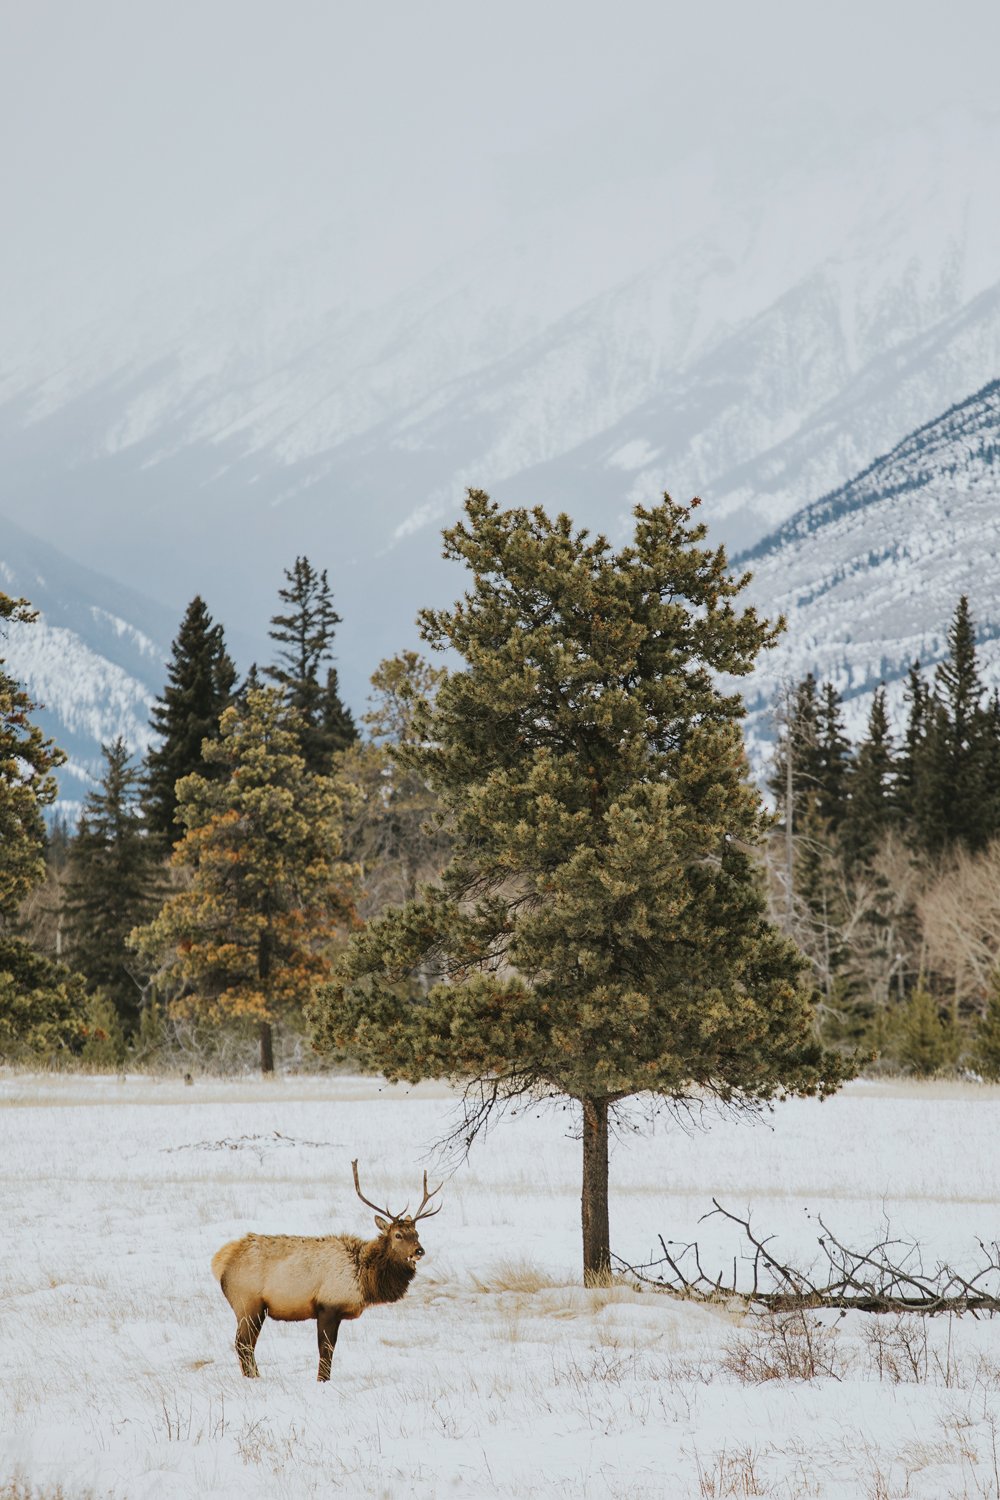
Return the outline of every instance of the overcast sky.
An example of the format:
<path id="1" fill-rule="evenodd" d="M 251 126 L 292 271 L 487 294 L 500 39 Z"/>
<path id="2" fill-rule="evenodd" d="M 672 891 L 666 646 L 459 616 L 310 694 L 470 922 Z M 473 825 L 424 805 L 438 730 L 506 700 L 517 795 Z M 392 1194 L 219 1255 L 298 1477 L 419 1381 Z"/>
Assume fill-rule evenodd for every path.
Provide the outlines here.
<path id="1" fill-rule="evenodd" d="M 507 0 L 500 6 L 453 0 L 350 6 L 330 0 L 169 0 L 0 0 L 0 112 L 5 292 L 58 317 L 77 300 L 123 295 L 149 277 L 197 261 L 207 248 L 264 220 L 295 239 L 320 215 L 355 240 L 356 262 L 392 281 L 468 243 L 523 207 L 717 143 L 736 165 L 817 135 L 826 140 L 954 105 L 995 108 L 1000 9 L 994 0 L 900 0 L 812 5 L 793 0 L 683 5 L 656 0 Z"/>

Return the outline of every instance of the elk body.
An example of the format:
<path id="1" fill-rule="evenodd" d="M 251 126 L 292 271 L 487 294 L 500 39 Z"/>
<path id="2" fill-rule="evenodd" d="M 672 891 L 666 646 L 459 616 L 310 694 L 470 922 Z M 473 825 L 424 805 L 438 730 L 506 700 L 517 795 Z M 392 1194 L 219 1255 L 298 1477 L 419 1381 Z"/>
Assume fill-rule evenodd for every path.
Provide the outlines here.
<path id="1" fill-rule="evenodd" d="M 212 1260 L 212 1269 L 237 1319 L 235 1346 L 244 1376 L 259 1376 L 254 1349 L 266 1316 L 281 1321 L 316 1320 L 319 1351 L 318 1381 L 328 1380 L 341 1321 L 356 1319 L 371 1305 L 396 1302 L 405 1295 L 423 1253 L 416 1227 L 417 1221 L 440 1212 L 440 1206 L 429 1210 L 426 1205 L 440 1188 L 428 1191 L 425 1171 L 421 1206 L 413 1216 L 380 1209 L 361 1194 L 357 1161 L 352 1164 L 356 1191 L 361 1201 L 374 1210 L 378 1237 L 367 1241 L 350 1234 L 313 1237 L 248 1234 L 221 1247 Z"/>

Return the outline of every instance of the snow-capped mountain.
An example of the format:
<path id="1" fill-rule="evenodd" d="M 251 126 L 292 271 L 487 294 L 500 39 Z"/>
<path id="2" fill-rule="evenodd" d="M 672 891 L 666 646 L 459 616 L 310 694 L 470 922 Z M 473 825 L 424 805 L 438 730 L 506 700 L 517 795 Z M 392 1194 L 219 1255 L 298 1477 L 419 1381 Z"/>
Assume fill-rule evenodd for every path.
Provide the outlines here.
<path id="1" fill-rule="evenodd" d="M 885 681 L 895 724 L 904 722 L 903 681 L 914 660 L 930 668 L 947 653 L 946 633 L 960 595 L 967 594 L 976 623 L 983 680 L 989 687 L 1000 686 L 1000 380 L 996 380 L 917 430 L 855 478 L 798 513 L 735 562 L 753 571 L 749 594 L 770 617 L 783 613 L 788 625 L 779 645 L 766 655 L 745 689 L 751 734 L 758 747 L 770 735 L 769 714 L 783 683 L 800 681 L 810 669 L 820 679 L 832 681 L 845 698 L 850 733 L 857 739 L 863 732 L 874 687 Z"/>
<path id="2" fill-rule="evenodd" d="M 379 657 L 412 641 L 415 609 L 450 597 L 461 584 L 439 568 L 437 535 L 468 483 L 484 486 L 504 503 L 538 502 L 615 533 L 633 501 L 700 492 L 718 535 L 741 546 L 838 484 L 1000 369 L 1000 121 L 955 117 L 885 135 L 835 156 L 819 141 L 805 167 L 747 156 L 735 167 L 700 158 L 550 205 L 393 295 L 359 295 L 339 252 L 335 226 L 295 247 L 267 235 L 231 248 L 71 334 L 43 337 L 24 319 L 4 343 L 0 383 L 0 509 L 23 517 L 82 561 L 123 578 L 143 578 L 178 610 L 199 589 L 228 627 L 263 638 L 282 571 L 300 551 L 329 569 L 344 622 L 338 639 L 342 684 L 356 704 Z"/>
<path id="3" fill-rule="evenodd" d="M 59 773 L 63 811 L 73 811 L 100 770 L 100 746 L 121 734 L 135 753 L 143 753 L 150 742 L 149 716 L 152 699 L 163 690 L 165 660 L 175 626 L 165 610 L 109 579 L 80 566 L 8 520 L 0 516 L 0 589 L 14 597 L 26 597 L 40 617 L 32 624 L 11 623 L 0 631 L 0 655 L 8 671 L 42 707 L 32 716 L 69 756 Z"/>

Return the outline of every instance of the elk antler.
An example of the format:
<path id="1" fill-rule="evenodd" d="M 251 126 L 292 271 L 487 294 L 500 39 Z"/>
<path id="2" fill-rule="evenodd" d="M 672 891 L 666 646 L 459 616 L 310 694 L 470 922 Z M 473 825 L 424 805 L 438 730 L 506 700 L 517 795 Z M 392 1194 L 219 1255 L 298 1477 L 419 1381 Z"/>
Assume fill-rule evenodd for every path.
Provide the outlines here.
<path id="1" fill-rule="evenodd" d="M 443 1183 L 433 1190 L 428 1190 L 426 1169 L 423 1175 L 423 1198 L 421 1204 L 413 1217 L 413 1223 L 422 1218 L 430 1217 L 441 1211 L 443 1204 L 439 1204 L 435 1209 L 425 1210 L 426 1205 L 433 1196 L 441 1191 Z"/>
<path id="2" fill-rule="evenodd" d="M 363 1195 L 360 1188 L 357 1158 L 352 1163 L 354 1182 L 357 1194 L 361 1201 L 374 1210 L 377 1214 L 392 1220 L 398 1219 L 399 1215 L 395 1215 L 387 1208 L 381 1207 L 373 1203 Z M 425 1186 L 426 1184 L 426 1173 L 425 1175 Z"/>

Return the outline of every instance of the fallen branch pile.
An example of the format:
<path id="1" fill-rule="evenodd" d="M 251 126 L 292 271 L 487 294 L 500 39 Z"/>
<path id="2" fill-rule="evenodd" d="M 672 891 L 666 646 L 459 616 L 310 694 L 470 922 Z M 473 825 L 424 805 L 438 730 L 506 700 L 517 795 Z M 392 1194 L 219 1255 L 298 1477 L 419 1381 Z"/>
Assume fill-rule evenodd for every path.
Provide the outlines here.
<path id="1" fill-rule="evenodd" d="M 721 1216 L 740 1229 L 748 1247 L 742 1257 L 734 1257 L 731 1272 L 727 1269 L 714 1276 L 705 1270 L 698 1242 L 683 1244 L 659 1238 L 664 1257 L 635 1267 L 616 1258 L 618 1269 L 644 1283 L 677 1297 L 702 1302 L 736 1302 L 773 1311 L 828 1309 L 875 1313 L 968 1314 L 991 1316 L 1000 1311 L 1000 1246 L 977 1239 L 980 1262 L 966 1275 L 943 1261 L 926 1268 L 920 1244 L 892 1236 L 888 1224 L 879 1242 L 864 1250 L 844 1244 L 817 1215 L 819 1254 L 808 1271 L 783 1263 L 770 1248 L 775 1237 L 760 1238 L 747 1217 L 735 1214 L 713 1199 L 713 1210 L 701 1220 Z"/>
<path id="2" fill-rule="evenodd" d="M 160 1148 L 162 1152 L 171 1153 L 189 1150 L 230 1151 L 248 1150 L 254 1152 L 262 1165 L 265 1153 L 273 1149 L 288 1148 L 296 1149 L 301 1148 L 334 1149 L 342 1143 L 320 1142 L 292 1138 L 275 1130 L 266 1134 L 245 1134 L 239 1137 L 182 1144 L 177 1146 Z"/>

